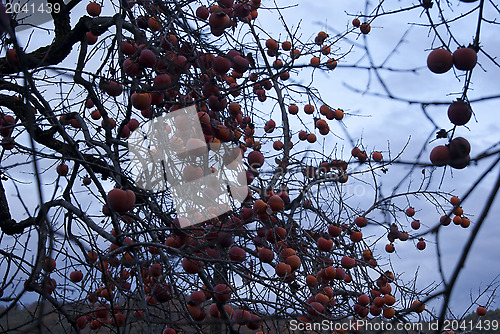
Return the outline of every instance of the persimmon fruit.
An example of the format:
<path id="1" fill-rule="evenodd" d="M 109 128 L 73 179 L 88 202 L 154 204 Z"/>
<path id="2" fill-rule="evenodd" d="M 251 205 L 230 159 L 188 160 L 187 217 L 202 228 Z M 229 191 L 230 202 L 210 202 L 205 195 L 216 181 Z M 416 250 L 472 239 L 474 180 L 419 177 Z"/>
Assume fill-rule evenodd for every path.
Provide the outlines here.
<path id="1" fill-rule="evenodd" d="M 472 115 L 472 110 L 469 104 L 461 100 L 457 100 L 451 104 L 448 108 L 448 117 L 451 122 L 456 125 L 465 125 L 470 119 Z"/>
<path id="2" fill-rule="evenodd" d="M 438 48 L 433 50 L 428 56 L 427 61 L 427 66 L 433 73 L 440 74 L 444 73 L 451 69 L 453 65 L 453 57 L 450 51 L 442 48 Z"/>
<path id="3" fill-rule="evenodd" d="M 462 47 L 453 52 L 452 57 L 453 55 L 453 61 L 455 68 L 466 71 L 471 70 L 474 68 L 477 62 L 477 53 L 474 49 L 467 47 Z"/>
<path id="4" fill-rule="evenodd" d="M 91 2 L 87 5 L 86 10 L 87 12 L 90 16 L 95 17 L 99 16 L 102 10 L 101 5 L 95 2 Z"/>

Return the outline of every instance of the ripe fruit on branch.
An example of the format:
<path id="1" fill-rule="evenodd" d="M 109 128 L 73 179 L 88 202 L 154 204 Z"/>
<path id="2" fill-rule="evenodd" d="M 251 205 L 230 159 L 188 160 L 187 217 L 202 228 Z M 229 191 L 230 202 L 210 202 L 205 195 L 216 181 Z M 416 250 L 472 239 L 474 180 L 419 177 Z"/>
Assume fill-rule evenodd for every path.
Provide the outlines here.
<path id="1" fill-rule="evenodd" d="M 243 262 L 246 258 L 246 253 L 242 248 L 235 246 L 234 246 L 229 250 L 228 254 L 230 259 L 237 262 Z"/>
<path id="2" fill-rule="evenodd" d="M 171 85 L 171 77 L 167 74 L 158 74 L 153 80 L 153 88 L 156 90 L 163 90 L 167 88 Z"/>
<path id="3" fill-rule="evenodd" d="M 231 67 L 231 60 L 225 57 L 220 56 L 216 56 L 212 61 L 212 66 L 216 73 L 221 74 L 225 74 Z"/>
<path id="4" fill-rule="evenodd" d="M 412 229 L 417 230 L 420 228 L 420 222 L 419 220 L 415 220 L 411 222 L 411 225 Z"/>
<path id="5" fill-rule="evenodd" d="M 283 210 L 284 206 L 284 202 L 282 198 L 281 197 L 277 195 L 274 195 L 269 198 L 268 203 L 269 207 L 275 212 Z"/>
<path id="6" fill-rule="evenodd" d="M 139 58 L 138 59 L 139 64 L 140 64 L 146 67 L 153 68 L 156 63 L 157 58 L 154 52 L 148 49 L 143 49 L 140 54 Z"/>
<path id="7" fill-rule="evenodd" d="M 423 312 L 425 309 L 425 304 L 418 300 L 414 300 L 416 301 L 412 302 L 412 306 L 411 307 L 414 312 L 419 313 Z"/>
<path id="8" fill-rule="evenodd" d="M 101 118 L 101 114 L 100 114 L 99 110 L 95 109 L 97 110 L 92 111 L 91 114 L 91 118 L 95 120 L 97 120 Z"/>
<path id="9" fill-rule="evenodd" d="M 340 235 L 342 231 L 342 229 L 338 226 L 331 224 L 330 224 L 328 228 L 328 232 L 332 237 L 336 237 Z"/>
<path id="10" fill-rule="evenodd" d="M 424 250 L 426 248 L 426 244 L 423 238 L 420 238 L 422 239 L 418 239 L 420 240 L 418 241 L 416 246 L 418 250 Z"/>
<path id="11" fill-rule="evenodd" d="M 62 176 L 66 176 L 68 173 L 68 166 L 65 164 L 61 164 L 56 167 L 56 172 L 57 170 L 58 175 Z"/>
<path id="12" fill-rule="evenodd" d="M 328 126 L 327 122 L 323 119 L 318 119 L 315 124 L 316 128 L 320 129 L 327 128 Z"/>
<path id="13" fill-rule="evenodd" d="M 95 17 L 99 16 L 101 12 L 101 6 L 98 4 L 94 2 L 90 2 L 87 6 L 86 8 L 87 12 L 90 16 Z"/>
<path id="14" fill-rule="evenodd" d="M 89 31 L 90 32 L 87 32 L 85 37 L 88 45 L 93 45 L 97 42 L 98 38 L 98 37 L 94 35 Z"/>
<path id="15" fill-rule="evenodd" d="M 322 238 L 324 237 L 320 237 L 317 242 L 318 249 L 325 252 L 329 252 L 333 247 L 333 240 Z"/>
<path id="16" fill-rule="evenodd" d="M 361 294 L 363 295 L 358 296 L 358 304 L 362 306 L 367 306 L 370 302 L 370 297 L 365 294 Z"/>
<path id="17" fill-rule="evenodd" d="M 310 63 L 311 65 L 316 67 L 320 65 L 320 61 L 321 62 L 319 57 L 312 57 L 310 61 Z"/>
<path id="18" fill-rule="evenodd" d="M 413 217 L 415 215 L 415 211 L 413 207 L 408 207 L 410 208 L 406 209 L 405 214 L 409 217 Z"/>
<path id="19" fill-rule="evenodd" d="M 217 284 L 214 288 L 213 297 L 219 301 L 223 303 L 224 303 L 230 299 L 231 295 L 231 287 L 225 284 Z"/>
<path id="20" fill-rule="evenodd" d="M 464 228 L 468 228 L 470 225 L 470 220 L 468 218 L 464 217 L 462 217 L 461 220 L 460 226 Z"/>
<path id="21" fill-rule="evenodd" d="M 56 266 L 56 261 L 52 258 L 46 258 L 44 261 L 43 266 L 43 270 L 47 272 L 51 272 L 55 270 Z"/>
<path id="22" fill-rule="evenodd" d="M 456 50 L 453 54 L 453 61 L 455 68 L 466 71 L 471 70 L 474 68 L 477 62 L 477 54 L 475 50 L 471 48 L 462 47 Z"/>
<path id="23" fill-rule="evenodd" d="M 123 91 L 123 89 L 122 85 L 114 81 L 110 81 L 108 82 L 104 81 L 100 83 L 100 87 L 109 95 L 115 97 L 120 95 Z"/>
<path id="24" fill-rule="evenodd" d="M 294 104 L 293 104 L 288 107 L 288 112 L 293 115 L 297 114 L 299 110 L 298 106 Z"/>
<path id="25" fill-rule="evenodd" d="M 465 138 L 461 137 L 457 137 L 450 141 L 449 146 L 449 150 L 451 157 L 453 160 L 466 158 L 469 155 L 471 148 L 470 144 Z M 460 202 L 461 201 L 457 198 L 459 204 Z"/>
<path id="26" fill-rule="evenodd" d="M 235 71 L 239 73 L 245 73 L 248 69 L 250 65 L 248 60 L 245 58 L 239 55 L 236 55 L 236 56 L 232 58 L 232 66 Z"/>
<path id="27" fill-rule="evenodd" d="M 259 199 L 257 199 L 254 203 L 253 207 L 253 211 L 258 214 L 261 214 L 266 213 L 267 205 L 263 200 Z"/>
<path id="28" fill-rule="evenodd" d="M 368 34 L 370 32 L 371 28 L 370 24 L 365 22 L 360 25 L 360 31 L 364 34 Z"/>
<path id="29" fill-rule="evenodd" d="M 147 24 L 149 28 L 153 31 L 160 31 L 161 29 L 161 27 L 159 21 L 154 17 L 149 17 L 147 21 Z"/>
<path id="30" fill-rule="evenodd" d="M 148 271 L 149 275 L 153 277 L 157 277 L 161 276 L 163 269 L 162 271 L 162 267 L 160 263 L 153 263 L 148 269 Z"/>
<path id="31" fill-rule="evenodd" d="M 336 60 L 332 58 L 331 58 L 327 60 L 326 65 L 328 69 L 332 70 L 336 68 L 338 64 Z"/>
<path id="32" fill-rule="evenodd" d="M 131 96 L 131 102 L 134 107 L 139 110 L 143 110 L 148 109 L 151 105 L 151 94 L 149 93 L 133 93 Z"/>
<path id="33" fill-rule="evenodd" d="M 319 45 L 323 44 L 326 39 L 328 38 L 328 34 L 326 32 L 322 31 L 320 31 L 315 38 L 315 42 L 318 46 Z"/>
<path id="34" fill-rule="evenodd" d="M 254 151 L 250 152 L 247 159 L 248 161 L 248 163 L 251 167 L 256 169 L 261 167 L 264 163 L 264 158 L 263 154 L 259 151 Z"/>
<path id="35" fill-rule="evenodd" d="M 218 10 L 209 15 L 209 24 L 211 28 L 211 31 L 214 36 L 220 36 L 224 33 L 224 29 L 225 29 L 231 26 L 232 24 L 230 17 L 225 13 L 221 10 Z"/>
<path id="36" fill-rule="evenodd" d="M 69 277 L 70 279 L 73 283 L 77 283 L 81 281 L 83 278 L 83 273 L 80 271 L 75 271 L 71 272 Z"/>
<path id="37" fill-rule="evenodd" d="M 111 209 L 120 213 L 122 213 L 131 210 L 135 203 L 136 198 L 135 193 L 131 190 L 125 190 L 114 188 L 107 195 L 107 202 Z"/>
<path id="38" fill-rule="evenodd" d="M 376 151 L 372 153 L 372 158 L 375 162 L 379 162 L 382 161 L 383 158 L 381 153 Z"/>
<path id="39" fill-rule="evenodd" d="M 350 235 L 350 237 L 351 241 L 356 242 L 358 242 L 362 240 L 362 232 L 358 231 L 353 231 Z"/>
<path id="40" fill-rule="evenodd" d="M 324 307 L 321 303 L 317 302 L 311 302 L 309 307 L 308 305 L 308 313 L 313 316 L 318 316 L 324 312 Z"/>
<path id="41" fill-rule="evenodd" d="M 205 20 L 209 17 L 210 13 L 208 9 L 204 6 L 199 6 L 196 11 L 196 15 L 199 19 L 204 20 Z"/>
<path id="42" fill-rule="evenodd" d="M 486 315 L 487 311 L 487 309 L 483 306 L 479 306 L 476 310 L 476 311 L 479 316 L 483 316 Z"/>
<path id="43" fill-rule="evenodd" d="M 356 266 L 356 262 L 355 259 L 352 258 L 347 256 L 345 256 L 341 259 L 341 263 L 342 267 L 346 268 L 347 269 L 351 269 L 355 267 Z"/>
<path id="44" fill-rule="evenodd" d="M 292 271 L 291 267 L 289 264 L 282 262 L 281 262 L 276 265 L 275 270 L 276 275 L 282 278 L 290 275 Z"/>
<path id="45" fill-rule="evenodd" d="M 307 135 L 307 138 L 306 138 L 309 143 L 313 143 L 316 142 L 317 138 L 315 134 L 313 133 L 311 133 Z"/>
<path id="46" fill-rule="evenodd" d="M 368 222 L 368 221 L 365 217 L 359 216 L 361 217 L 357 217 L 354 221 L 355 224 L 359 227 L 363 227 L 367 226 Z"/>
<path id="47" fill-rule="evenodd" d="M 294 49 L 290 51 L 290 57 L 293 59 L 298 59 L 300 56 L 300 50 L 296 49 Z"/>
<path id="48" fill-rule="evenodd" d="M 472 111 L 469 104 L 459 99 L 458 100 L 449 105 L 448 112 L 448 117 L 453 124 L 458 125 L 465 125 L 470 119 L 472 115 Z"/>
<path id="49" fill-rule="evenodd" d="M 128 56 L 132 55 L 136 52 L 136 48 L 130 43 L 126 41 L 123 41 L 120 45 L 120 50 L 123 54 Z"/>
<path id="50" fill-rule="evenodd" d="M 193 305 L 198 305 L 204 302 L 206 299 L 205 293 L 202 291 L 194 291 L 190 294 L 189 299 L 189 303 Z"/>
<path id="51" fill-rule="evenodd" d="M 267 248 L 260 248 L 258 251 L 258 256 L 261 261 L 265 263 L 271 263 L 274 258 L 274 252 L 271 250 Z"/>
<path id="52" fill-rule="evenodd" d="M 266 44 L 265 42 L 266 47 L 270 50 L 277 51 L 279 48 L 279 43 L 278 43 L 273 39 L 269 38 L 271 39 L 266 40 Z"/>
<path id="53" fill-rule="evenodd" d="M 444 73 L 451 69 L 453 65 L 453 58 L 451 52 L 445 49 L 440 48 L 438 49 L 434 49 L 428 56 L 427 61 L 427 65 L 430 70 L 435 73 L 440 74 Z"/>
<path id="54" fill-rule="evenodd" d="M 462 169 L 468 166 L 470 162 L 470 157 L 468 154 L 467 156 L 455 159 L 454 159 L 449 163 L 450 167 L 457 169 Z"/>
<path id="55" fill-rule="evenodd" d="M 448 147 L 443 145 L 438 145 L 440 146 L 436 146 L 431 152 L 430 155 L 430 159 L 433 164 L 437 166 L 444 166 L 450 162 L 451 161 L 451 157 L 450 152 Z"/>
<path id="56" fill-rule="evenodd" d="M 275 141 L 273 144 L 273 149 L 278 150 L 279 150 L 283 149 L 284 145 L 283 142 L 279 141 Z"/>
<path id="57" fill-rule="evenodd" d="M 360 27 L 361 23 L 359 19 L 357 18 L 356 18 L 352 20 L 352 25 L 355 27 Z"/>
<path id="58" fill-rule="evenodd" d="M 266 133 L 272 133 L 274 130 L 276 126 L 276 124 L 274 120 L 270 120 L 266 122 L 265 127 L 264 129 Z"/>
<path id="59" fill-rule="evenodd" d="M 315 109 L 313 105 L 310 104 L 306 104 L 304 107 L 304 112 L 307 114 L 311 114 L 313 113 Z"/>
<path id="60" fill-rule="evenodd" d="M 156 301 L 160 303 L 164 303 L 170 300 L 172 295 L 172 287 L 166 283 L 156 283 L 152 289 L 152 295 Z"/>

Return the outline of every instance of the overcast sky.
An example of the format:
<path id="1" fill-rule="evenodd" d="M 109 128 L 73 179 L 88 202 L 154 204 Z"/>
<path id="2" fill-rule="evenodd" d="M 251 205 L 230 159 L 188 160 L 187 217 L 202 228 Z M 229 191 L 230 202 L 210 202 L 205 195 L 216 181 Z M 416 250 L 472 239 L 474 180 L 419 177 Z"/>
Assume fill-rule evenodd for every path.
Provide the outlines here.
<path id="1" fill-rule="evenodd" d="M 320 90 L 328 103 L 361 117 L 348 116 L 343 120 L 350 136 L 356 140 L 362 139 L 368 150 L 386 150 L 389 144 L 393 157 L 410 141 L 402 156 L 402 160 L 413 162 L 435 127 L 422 114 L 420 106 L 377 97 L 371 97 L 368 93 L 362 96 L 347 89 L 346 85 L 362 90 L 366 88 L 368 79 L 366 71 L 340 67 L 333 71 L 316 74 L 314 86 Z M 432 45 L 432 35 L 426 27 L 413 26 L 409 23 L 425 23 L 425 15 L 419 16 L 421 10 L 378 18 L 373 22 L 371 32 L 365 37 L 376 65 L 381 65 L 399 42 L 403 40 L 400 46 L 385 64 L 397 69 L 422 68 L 416 74 L 387 72 L 380 72 L 393 95 L 405 99 L 419 101 L 452 101 L 463 88 L 463 76 L 456 77 L 452 71 L 441 75 L 432 74 L 426 67 L 426 58 Z M 498 243 L 500 228 L 496 214 L 500 208 L 498 196 L 474 243 L 454 291 L 451 307 L 454 312 L 461 313 L 470 305 L 470 293 L 474 297 L 500 274 L 500 247 Z M 301 28 L 304 37 L 314 37 L 320 29 L 332 35 L 343 30 L 353 19 L 345 13 L 356 14 L 365 11 L 362 2 L 344 1 L 328 2 L 302 1 L 297 8 L 285 11 L 288 22 L 295 25 L 302 19 Z M 463 205 L 465 213 L 473 223 L 467 230 L 453 224 L 441 230 L 440 242 L 445 275 L 450 276 L 466 241 L 499 173 L 498 165 Z M 474 117 L 467 125 L 468 129 L 462 126 L 457 129 L 456 136 L 464 136 L 472 145 L 471 156 L 475 156 L 500 141 L 500 128 L 498 122 L 498 100 L 472 103 Z M 408 279 L 420 268 L 418 286 L 423 287 L 429 283 L 439 281 L 433 238 L 429 238 L 425 251 L 419 251 L 410 243 L 396 243 L 396 251 L 389 257 L 395 269 Z M 470 100 L 499 94 L 498 69 L 481 52 L 478 57 L 479 63 L 484 70 L 476 66 L 468 95 Z M 488 159 L 475 166 L 470 166 L 462 170 L 446 170 L 441 190 L 452 192 L 460 196 L 471 186 L 479 175 L 492 163 L 493 159 Z M 451 25 L 454 36 L 462 44 L 467 45 L 472 41 L 476 28 L 477 14 L 468 19 L 462 19 Z M 499 56 L 500 47 L 499 26 L 486 25 L 481 32 L 481 45 L 492 57 Z M 410 201 L 417 211 L 416 217 L 427 227 L 434 225 L 440 214 L 430 205 L 421 201 Z M 408 171 L 405 167 L 391 166 L 388 173 L 381 178 L 387 195 Z M 447 106 L 428 106 L 427 111 L 437 125 L 448 130 L 452 127 L 447 116 Z M 355 48 L 338 65 L 369 64 L 364 56 L 363 50 Z M 453 13 L 445 12 L 448 18 L 471 9 L 474 4 L 459 3 Z M 430 144 L 419 161 L 428 163 L 430 149 L 446 142 L 442 139 Z M 443 172 L 442 167 L 434 172 L 434 184 L 437 189 Z M 384 93 L 373 76 L 370 92 Z M 403 2 L 385 1 L 386 9 L 394 9 Z M 352 147 L 344 136 L 336 142 L 344 144 L 347 153 Z M 411 180 L 418 184 L 422 176 L 418 168 Z M 492 19 L 495 14 L 487 4 L 485 12 L 486 17 Z M 383 248 L 387 240 L 377 243 L 377 250 L 384 254 Z M 296 81 L 309 82 L 306 76 L 292 77 Z M 342 136 L 341 128 L 333 126 L 332 131 Z M 493 308 L 500 306 L 497 298 Z M 479 302 L 487 302 L 484 296 Z M 451 43 L 453 51 L 457 45 Z"/>

